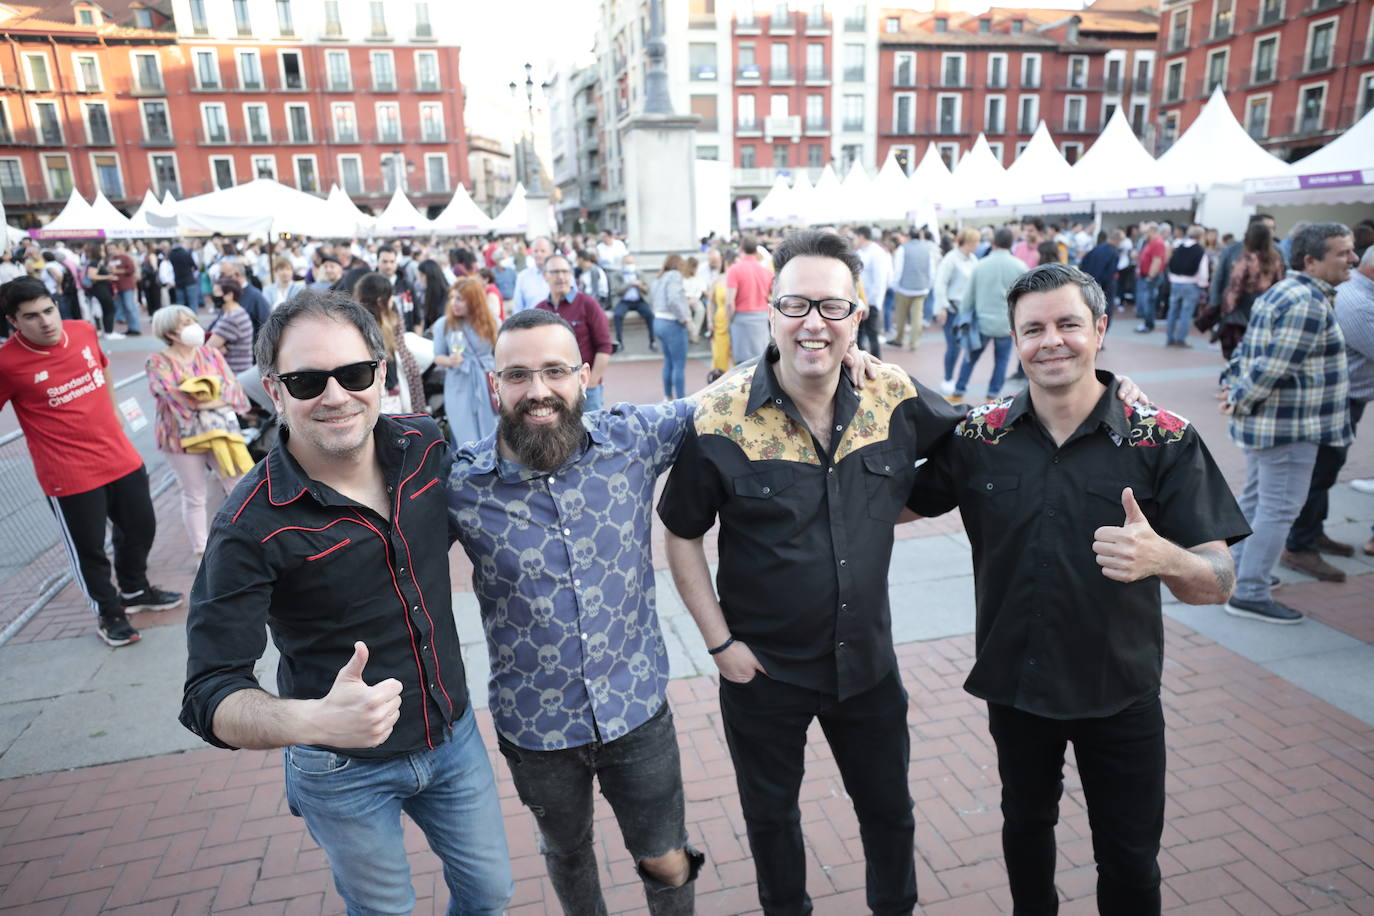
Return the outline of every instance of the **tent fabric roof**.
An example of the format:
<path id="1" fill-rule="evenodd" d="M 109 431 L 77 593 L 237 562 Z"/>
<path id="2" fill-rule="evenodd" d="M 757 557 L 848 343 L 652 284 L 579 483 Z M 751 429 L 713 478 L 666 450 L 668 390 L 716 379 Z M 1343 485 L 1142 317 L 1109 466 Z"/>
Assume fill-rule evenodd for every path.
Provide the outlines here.
<path id="1" fill-rule="evenodd" d="M 757 207 L 750 211 L 744 218 L 748 228 L 755 228 L 766 225 L 782 225 L 785 221 L 784 217 L 790 215 L 790 206 L 787 202 L 791 195 L 786 176 L 780 174 L 775 177 L 774 183 Z"/>
<path id="2" fill-rule="evenodd" d="M 36 238 L 99 238 L 104 236 L 103 230 L 96 227 L 96 219 L 92 212 L 91 205 L 74 189 L 59 215 L 44 226 L 29 233 Z"/>
<path id="3" fill-rule="evenodd" d="M 459 183 L 450 202 L 432 221 L 436 231 L 451 234 L 475 234 L 487 232 L 492 220 L 484 214 L 472 200 L 465 186 Z"/>
<path id="4" fill-rule="evenodd" d="M 985 136 L 980 132 L 971 149 L 957 164 L 946 192 L 937 198 L 944 207 L 952 209 L 984 209 L 1002 207 L 1010 204 L 1005 181 L 1006 172 L 993 153 Z"/>
<path id="5" fill-rule="evenodd" d="M 177 205 L 178 224 L 181 228 L 192 231 L 217 231 L 232 234 L 291 232 L 331 237 L 338 226 L 329 222 L 325 200 L 269 179 L 256 179 L 247 183 L 182 200 Z"/>
<path id="6" fill-rule="evenodd" d="M 1288 172 L 1253 177 L 1246 181 L 1246 203 L 1277 205 L 1312 203 L 1374 203 L 1374 110 L 1371 110 L 1343 134 L 1312 154 L 1288 166 Z"/>
<path id="7" fill-rule="evenodd" d="M 1004 183 L 1007 199 L 1016 204 L 1041 204 L 1067 200 L 1075 180 L 1072 168 L 1057 148 L 1046 123 L 1042 120 L 1021 155 L 1007 168 Z"/>
<path id="8" fill-rule="evenodd" d="M 1222 90 L 1218 86 L 1188 130 L 1158 159 L 1158 165 L 1175 175 L 1188 176 L 1202 193 L 1215 184 L 1239 184 L 1248 178 L 1285 174 L 1293 170 L 1290 165 L 1260 147 L 1235 118 Z"/>
<path id="9" fill-rule="evenodd" d="M 1096 141 L 1073 166 L 1076 187 L 1072 194 L 1073 201 L 1118 201 L 1117 205 L 1108 209 L 1127 210 L 1149 210 L 1175 206 L 1178 198 L 1187 197 L 1190 203 L 1196 189 L 1194 184 L 1175 181 L 1173 173 L 1163 167 L 1144 148 L 1131 130 L 1123 108 L 1118 108 Z"/>
<path id="10" fill-rule="evenodd" d="M 397 187 L 387 205 L 375 221 L 374 235 L 409 235 L 431 231 L 433 227 L 432 223 L 418 211 L 406 197 L 401 188 Z"/>
<path id="11" fill-rule="evenodd" d="M 528 228 L 528 206 L 526 198 L 526 191 L 522 183 L 518 183 L 509 201 L 499 214 L 492 219 L 491 231 L 501 234 L 523 234 Z"/>
<path id="12" fill-rule="evenodd" d="M 827 163 L 813 189 L 809 208 L 806 217 L 807 224 L 814 226 L 834 224 L 841 221 L 840 216 L 844 208 L 842 197 L 841 183 L 832 166 Z"/>

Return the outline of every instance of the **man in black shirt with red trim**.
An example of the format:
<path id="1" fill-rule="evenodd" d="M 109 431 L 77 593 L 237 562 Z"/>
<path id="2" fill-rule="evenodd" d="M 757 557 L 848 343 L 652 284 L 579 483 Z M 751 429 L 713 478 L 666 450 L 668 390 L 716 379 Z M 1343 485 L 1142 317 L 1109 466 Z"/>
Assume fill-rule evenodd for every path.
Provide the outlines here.
<path id="1" fill-rule="evenodd" d="M 1158 914 L 1161 904 L 1157 858 L 1164 817 L 1165 750 L 1160 688 L 1164 647 L 1160 582 L 1185 604 L 1218 604 L 1227 601 L 1235 581 L 1228 545 L 1248 535 L 1250 529 L 1201 439 L 1187 420 L 1150 404 L 1120 404 L 1117 378 L 1094 367 L 1107 325 L 1105 297 L 1095 282 L 1076 268 L 1050 263 L 1025 273 L 1007 292 L 1013 339 L 1030 382 L 1026 392 L 976 408 L 918 472 L 908 507 L 929 517 L 959 506 L 973 553 L 977 608 L 976 661 L 964 687 L 989 703 L 989 729 L 997 747 L 1002 781 L 1003 843 L 1015 913 L 1056 913 L 1054 834 L 1066 744 L 1072 740 L 1092 826 L 1100 913 Z"/>
<path id="2" fill-rule="evenodd" d="M 454 537 L 448 522 L 445 481 L 452 461 L 445 438 L 428 418 L 378 416 L 386 350 L 377 322 L 350 298 L 331 292 L 305 291 L 272 312 L 257 342 L 257 361 L 283 423 L 282 441 L 238 486 L 216 518 L 193 589 L 187 629 L 189 661 L 181 720 L 189 729 L 220 748 L 284 748 L 287 801 L 329 857 L 337 888 L 351 911 L 409 912 L 415 903 L 399 816 L 403 809 L 422 828 L 443 865 L 456 913 L 501 914 L 513 890 L 501 812 L 489 763 L 469 701 L 452 608 L 447 549 Z M 252 672 L 265 647 L 268 628 L 281 652 L 277 697 L 262 690 Z"/>

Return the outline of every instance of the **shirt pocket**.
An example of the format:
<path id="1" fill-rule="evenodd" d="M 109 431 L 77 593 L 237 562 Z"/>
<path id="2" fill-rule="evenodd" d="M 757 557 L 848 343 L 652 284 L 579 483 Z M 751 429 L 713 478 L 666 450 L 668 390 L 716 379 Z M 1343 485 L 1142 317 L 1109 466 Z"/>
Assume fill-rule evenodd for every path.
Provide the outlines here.
<path id="1" fill-rule="evenodd" d="M 914 464 L 909 454 L 898 447 L 879 450 L 867 450 L 862 455 L 866 508 L 870 517 L 890 524 L 894 523 L 909 496 L 914 478 Z"/>
<path id="2" fill-rule="evenodd" d="M 982 518 L 1012 522 L 1016 520 L 1022 499 L 1019 475 L 974 473 L 967 482 L 967 488 L 971 491 L 969 501 L 978 507 L 978 513 Z"/>
<path id="3" fill-rule="evenodd" d="M 1112 478 L 1094 478 L 1087 482 L 1085 489 L 1089 497 L 1085 502 L 1085 526 L 1090 533 L 1103 526 L 1122 527 L 1125 522 L 1126 511 L 1122 503 L 1122 491 L 1127 487 L 1131 488 L 1137 503 L 1153 527 L 1157 508 L 1150 486 Z"/>
<path id="4" fill-rule="evenodd" d="M 791 469 L 780 467 L 733 477 L 734 495 L 745 499 L 776 503 L 776 497 L 793 485 L 795 478 L 794 473 Z"/>

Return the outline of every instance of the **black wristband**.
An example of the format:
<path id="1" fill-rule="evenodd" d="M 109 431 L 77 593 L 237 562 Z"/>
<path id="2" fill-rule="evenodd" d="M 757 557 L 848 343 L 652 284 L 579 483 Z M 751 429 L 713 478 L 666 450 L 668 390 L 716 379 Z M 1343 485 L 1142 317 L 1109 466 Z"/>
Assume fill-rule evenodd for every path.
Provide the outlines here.
<path id="1" fill-rule="evenodd" d="M 708 649 L 708 654 L 714 656 L 726 650 L 735 642 L 735 638 L 731 635 L 725 642 L 714 648 Z"/>

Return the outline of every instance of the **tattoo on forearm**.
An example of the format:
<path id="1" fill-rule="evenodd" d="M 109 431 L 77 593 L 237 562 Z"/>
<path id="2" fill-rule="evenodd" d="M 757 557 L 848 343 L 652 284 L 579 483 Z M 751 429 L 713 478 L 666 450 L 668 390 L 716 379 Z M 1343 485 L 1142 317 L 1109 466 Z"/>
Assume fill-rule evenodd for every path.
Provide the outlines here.
<path id="1" fill-rule="evenodd" d="M 1218 589 L 1227 596 L 1231 594 L 1235 585 L 1235 576 L 1234 565 L 1229 550 L 1222 548 L 1204 551 L 1202 555 L 1211 567 Z"/>

